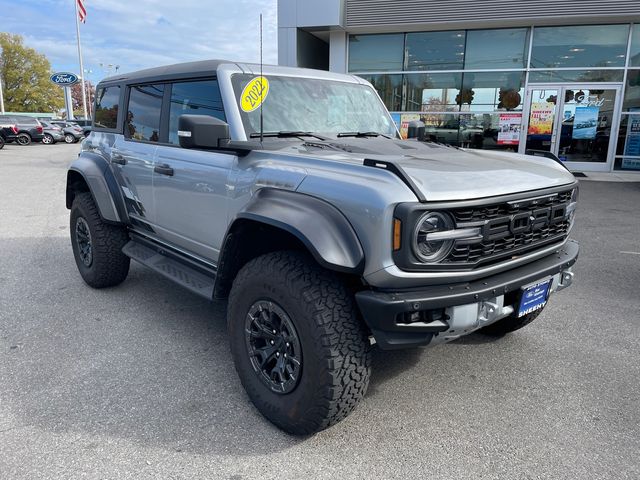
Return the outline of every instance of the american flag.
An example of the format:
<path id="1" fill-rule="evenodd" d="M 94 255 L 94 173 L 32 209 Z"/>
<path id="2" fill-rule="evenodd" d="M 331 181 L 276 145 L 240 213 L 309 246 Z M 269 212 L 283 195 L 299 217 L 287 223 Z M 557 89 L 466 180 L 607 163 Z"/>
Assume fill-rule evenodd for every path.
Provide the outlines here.
<path id="1" fill-rule="evenodd" d="M 79 19 L 82 23 L 85 23 L 87 15 L 86 9 L 84 5 L 84 0 L 76 0 L 77 2 L 77 8 Z"/>

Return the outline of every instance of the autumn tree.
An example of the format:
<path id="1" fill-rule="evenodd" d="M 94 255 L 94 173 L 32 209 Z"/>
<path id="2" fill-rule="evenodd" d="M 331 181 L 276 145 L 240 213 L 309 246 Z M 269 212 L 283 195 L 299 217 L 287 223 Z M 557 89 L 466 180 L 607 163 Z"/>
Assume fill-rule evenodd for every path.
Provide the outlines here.
<path id="1" fill-rule="evenodd" d="M 63 89 L 50 82 L 51 69 L 50 64 L 46 57 L 35 50 L 24 45 L 22 36 L 0 32 L 0 76 L 2 80 L 5 107 L 5 111 L 28 112 L 54 112 L 63 107 L 64 103 Z"/>
<path id="2" fill-rule="evenodd" d="M 82 89 L 82 83 L 78 82 L 71 87 L 71 93 L 74 113 L 77 115 L 83 112 Z M 89 80 L 85 80 L 85 91 L 87 106 L 88 112 L 93 103 L 95 94 L 95 87 Z"/>

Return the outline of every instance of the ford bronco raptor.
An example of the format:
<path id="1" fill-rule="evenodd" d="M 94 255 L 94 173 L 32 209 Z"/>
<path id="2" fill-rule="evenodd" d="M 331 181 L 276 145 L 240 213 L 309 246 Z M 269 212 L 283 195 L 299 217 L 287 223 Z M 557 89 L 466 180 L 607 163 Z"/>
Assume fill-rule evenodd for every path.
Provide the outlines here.
<path id="1" fill-rule="evenodd" d="M 319 71 L 216 61 L 203 61 L 150 69 L 106 79 L 98 85 L 92 131 L 68 171 L 65 203 L 70 210 L 70 233 L 76 264 L 84 281 L 94 289 L 115 286 L 126 280 L 131 258 L 208 300 L 226 299 L 231 350 L 239 378 L 256 408 L 278 427 L 295 434 L 313 433 L 344 419 L 365 395 L 370 377 L 372 344 L 388 349 L 435 345 L 478 331 L 500 336 L 521 328 L 538 317 L 551 295 L 571 285 L 579 245 L 568 238 L 574 220 L 578 191 L 576 179 L 563 165 L 551 159 L 496 151 L 467 150 L 399 138 L 396 126 L 373 87 L 359 77 Z"/>

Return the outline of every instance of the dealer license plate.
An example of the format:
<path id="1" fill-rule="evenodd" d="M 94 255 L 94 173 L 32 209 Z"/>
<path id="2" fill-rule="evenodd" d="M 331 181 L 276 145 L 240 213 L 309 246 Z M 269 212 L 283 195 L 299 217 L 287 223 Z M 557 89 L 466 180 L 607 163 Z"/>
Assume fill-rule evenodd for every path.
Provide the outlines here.
<path id="1" fill-rule="evenodd" d="M 524 288 L 523 289 L 522 295 L 518 312 L 518 318 L 534 312 L 542 308 L 546 305 L 549 294 L 549 290 L 551 283 L 551 279 L 546 280 Z"/>

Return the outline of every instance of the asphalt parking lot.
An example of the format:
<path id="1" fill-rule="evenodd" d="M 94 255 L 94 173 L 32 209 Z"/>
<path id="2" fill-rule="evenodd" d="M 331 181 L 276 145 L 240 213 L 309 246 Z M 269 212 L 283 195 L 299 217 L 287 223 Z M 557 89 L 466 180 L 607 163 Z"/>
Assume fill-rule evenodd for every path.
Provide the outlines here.
<path id="1" fill-rule="evenodd" d="M 134 263 L 124 285 L 96 292 L 84 284 L 75 268 L 68 233 L 68 213 L 63 202 L 66 165 L 76 156 L 79 145 L 6 146 L 0 155 L 0 478 L 58 478 L 267 479 L 271 478 L 588 479 L 638 479 L 640 470 L 640 183 L 581 182 L 581 202 L 574 236 L 582 246 L 574 287 L 556 295 L 539 319 L 525 329 L 497 341 L 479 334 L 434 349 L 375 353 L 373 378 L 366 399 L 348 419 L 308 439 L 288 436 L 272 426 L 252 407 L 236 376 L 228 348 L 223 307 L 207 303 Z"/>

